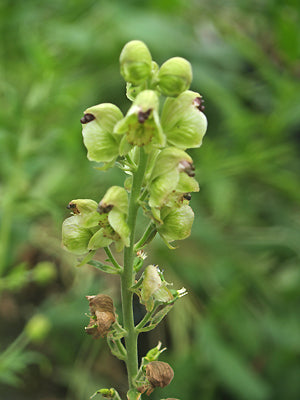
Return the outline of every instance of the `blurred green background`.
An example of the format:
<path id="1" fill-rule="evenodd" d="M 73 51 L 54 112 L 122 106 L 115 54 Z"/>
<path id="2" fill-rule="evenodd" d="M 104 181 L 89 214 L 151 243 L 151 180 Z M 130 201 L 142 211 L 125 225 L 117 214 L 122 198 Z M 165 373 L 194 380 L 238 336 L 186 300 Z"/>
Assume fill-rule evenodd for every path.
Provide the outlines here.
<path id="1" fill-rule="evenodd" d="M 106 172 L 97 172 L 87 160 L 79 120 L 87 107 L 102 102 L 113 102 L 125 112 L 129 105 L 119 71 L 118 58 L 123 45 L 131 39 L 144 39 L 159 65 L 171 56 L 184 56 L 192 63 L 194 74 L 192 89 L 201 93 L 205 99 L 209 128 L 202 148 L 190 152 L 194 159 L 201 191 L 193 196 L 192 203 L 196 215 L 192 236 L 173 251 L 168 250 L 158 238 L 152 243 L 148 260 L 164 268 L 167 281 L 173 281 L 176 288 L 185 286 L 189 292 L 176 306 L 159 328 L 141 337 L 140 348 L 141 356 L 160 339 L 169 347 L 161 359 L 171 363 L 175 371 L 175 379 L 168 388 L 153 393 L 150 398 L 174 397 L 184 400 L 298 400 L 300 396 L 300 240 L 300 196 L 299 173 L 300 133 L 300 33 L 299 4 L 297 0 L 224 1 L 178 0 L 128 1 L 73 0 L 0 0 L 0 174 L 1 179 L 0 194 L 0 397 L 7 400 L 85 400 L 100 387 L 115 386 L 122 394 L 127 386 L 124 365 L 110 354 L 104 341 L 94 341 L 84 333 L 88 309 L 85 295 L 101 292 L 112 295 L 120 315 L 119 281 L 87 267 L 74 268 L 75 259 L 61 249 L 60 238 L 61 223 L 69 213 L 66 204 L 75 198 L 92 198 L 99 201 L 110 184 L 122 184 L 123 176 L 117 168 Z M 136 308 L 137 318 L 143 310 Z"/>

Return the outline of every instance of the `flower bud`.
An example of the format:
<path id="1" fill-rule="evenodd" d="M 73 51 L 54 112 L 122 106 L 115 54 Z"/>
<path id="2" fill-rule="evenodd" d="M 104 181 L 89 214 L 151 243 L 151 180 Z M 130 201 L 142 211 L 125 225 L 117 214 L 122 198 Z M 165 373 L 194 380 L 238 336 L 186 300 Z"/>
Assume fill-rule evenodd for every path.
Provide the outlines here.
<path id="1" fill-rule="evenodd" d="M 56 267 L 54 263 L 47 261 L 43 261 L 38 263 L 32 271 L 32 273 L 34 281 L 41 285 L 45 285 L 52 281 L 56 278 Z"/>
<path id="2" fill-rule="evenodd" d="M 93 235 L 93 231 L 80 225 L 81 217 L 77 215 L 68 218 L 63 222 L 62 229 L 62 243 L 65 248 L 69 251 L 77 255 L 84 254 L 88 252 L 88 245 L 90 240 Z"/>
<path id="3" fill-rule="evenodd" d="M 127 43 L 122 50 L 120 56 L 120 68 L 121 74 L 124 78 L 126 82 L 129 82 L 135 85 L 139 84 L 150 77 L 152 65 L 152 59 L 151 54 L 149 50 L 145 44 L 141 41 L 137 40 L 134 40 Z"/>
<path id="4" fill-rule="evenodd" d="M 89 325 L 85 328 L 86 332 L 91 335 L 96 339 L 97 338 L 106 336 L 111 326 L 115 321 L 115 315 L 114 311 L 113 300 L 107 295 L 100 294 L 95 296 L 85 296 L 89 302 L 89 306 L 91 314 L 92 314 Z"/>
<path id="5" fill-rule="evenodd" d="M 126 136 L 121 140 L 120 149 L 120 153 L 124 155 L 128 153 L 130 149 L 130 146 L 125 147 L 124 139 L 132 146 L 144 146 L 150 144 L 157 147 L 161 147 L 165 145 L 165 137 L 161 128 L 158 112 L 159 102 L 156 92 L 151 90 L 145 90 L 139 93 L 125 117 L 117 123 L 114 129 L 114 133 L 116 136 L 125 134 Z"/>
<path id="6" fill-rule="evenodd" d="M 36 314 L 30 319 L 25 327 L 25 332 L 28 338 L 34 342 L 41 342 L 46 336 L 51 328 L 51 324 L 48 318 L 46 317 L 42 314 Z"/>
<path id="7" fill-rule="evenodd" d="M 189 88 L 192 80 L 192 70 L 191 65 L 186 59 L 179 57 L 174 57 L 166 61 L 161 67 L 158 73 L 158 87 L 162 94 L 169 97 L 176 97 L 181 93 Z"/>
<path id="8" fill-rule="evenodd" d="M 167 287 L 167 283 L 161 279 L 162 275 L 159 271 L 158 267 L 153 265 L 149 265 L 145 270 L 143 274 L 143 282 L 142 282 L 140 295 L 141 303 L 145 305 L 147 310 L 150 311 L 152 310 L 155 301 L 165 303 L 172 300 L 173 296 L 170 291 Z"/>
<path id="9" fill-rule="evenodd" d="M 166 99 L 163 109 L 161 119 L 161 123 L 169 144 L 184 150 L 188 148 L 193 148 L 200 147 L 202 143 L 202 139 L 207 129 L 207 120 L 201 109 L 201 95 L 195 92 L 189 91 L 185 91 L 176 98 L 170 98 Z"/>
<path id="10" fill-rule="evenodd" d="M 171 242 L 175 240 L 182 240 L 190 236 L 192 226 L 194 218 L 194 214 L 192 208 L 186 204 L 183 204 L 181 207 L 175 208 L 164 207 L 161 212 L 162 224 L 157 224 L 157 230 L 164 240 Z"/>
<path id="11" fill-rule="evenodd" d="M 170 365 L 167 363 L 159 361 L 155 361 L 148 363 L 146 366 L 146 377 L 150 384 L 152 388 L 152 389 L 149 393 L 149 389 L 147 393 L 151 394 L 154 388 L 159 387 L 163 388 L 168 385 L 169 385 L 172 380 L 174 376 L 174 372 Z"/>
<path id="12" fill-rule="evenodd" d="M 88 151 L 87 157 L 90 161 L 103 162 L 110 162 L 117 158 L 119 145 L 117 138 L 112 135 L 113 130 L 116 123 L 123 118 L 123 115 L 119 108 L 112 104 L 108 103 L 104 103 L 88 108 L 85 112 L 84 116 L 81 120 L 82 126 L 82 132 L 84 144 Z"/>

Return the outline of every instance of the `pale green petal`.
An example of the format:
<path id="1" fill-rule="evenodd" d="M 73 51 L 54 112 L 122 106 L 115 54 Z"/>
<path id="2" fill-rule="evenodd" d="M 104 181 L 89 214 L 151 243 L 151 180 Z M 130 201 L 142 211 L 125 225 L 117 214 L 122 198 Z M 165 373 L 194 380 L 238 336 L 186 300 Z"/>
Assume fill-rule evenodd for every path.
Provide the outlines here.
<path id="1" fill-rule="evenodd" d="M 182 172 L 179 175 L 179 180 L 176 190 L 179 193 L 198 192 L 199 192 L 199 185 L 195 178 L 188 176 L 186 173 Z"/>
<path id="2" fill-rule="evenodd" d="M 181 207 L 174 209 L 169 210 L 163 209 L 161 215 L 162 213 L 163 224 L 157 227 L 158 232 L 165 238 L 168 242 L 176 240 L 182 240 L 186 238 L 190 235 L 193 222 L 194 218 L 194 214 L 192 209 L 187 205 L 182 205 Z M 168 212 L 168 213 L 165 217 L 164 214 Z"/>
<path id="3" fill-rule="evenodd" d="M 126 191 L 123 187 L 117 186 L 111 186 L 107 191 L 102 199 L 99 205 L 104 207 L 110 205 L 117 209 L 121 212 L 125 214 L 127 214 L 128 210 L 128 195 Z"/>
<path id="4" fill-rule="evenodd" d="M 108 246 L 112 243 L 112 239 L 108 238 L 104 236 L 104 231 L 102 227 L 101 229 L 96 232 L 91 238 L 88 244 L 88 249 L 91 250 L 96 250 L 99 248 L 107 247 Z"/>
<path id="5" fill-rule="evenodd" d="M 154 180 L 152 182 L 149 189 L 150 195 L 149 202 L 150 208 L 161 208 L 165 204 L 168 199 L 169 195 L 175 190 L 178 183 L 179 177 L 179 172 L 176 170 L 172 170 L 162 175 L 161 175 Z"/>
<path id="6" fill-rule="evenodd" d="M 126 247 L 128 247 L 130 242 L 129 239 L 130 231 L 126 221 L 126 215 L 115 208 L 114 208 L 109 212 L 108 217 L 108 219 L 109 223 L 116 233 L 121 237 L 122 241 Z"/>
<path id="7" fill-rule="evenodd" d="M 93 234 L 89 229 L 85 228 L 80 225 L 81 220 L 81 216 L 76 215 L 66 219 L 63 223 L 62 228 L 62 243 L 65 248 L 69 251 L 75 254 L 79 255 L 84 254 L 88 252 L 88 245 L 89 241 Z"/>
<path id="8" fill-rule="evenodd" d="M 178 166 L 181 161 L 186 161 L 192 164 L 192 159 L 187 153 L 182 150 L 175 147 L 169 147 L 162 150 L 159 154 L 152 172 L 151 179 L 152 180 L 161 175 L 169 172 L 169 171 L 177 169 Z"/>

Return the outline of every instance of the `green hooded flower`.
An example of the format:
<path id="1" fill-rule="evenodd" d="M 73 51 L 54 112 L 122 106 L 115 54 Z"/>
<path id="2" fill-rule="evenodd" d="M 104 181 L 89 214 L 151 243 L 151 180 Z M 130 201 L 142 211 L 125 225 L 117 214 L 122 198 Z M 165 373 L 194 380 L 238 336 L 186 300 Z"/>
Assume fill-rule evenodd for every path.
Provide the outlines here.
<path id="1" fill-rule="evenodd" d="M 126 191 L 124 188 L 117 186 L 111 186 L 108 190 L 103 198 L 100 202 L 98 206 L 97 210 L 100 215 L 100 219 L 99 224 L 103 229 L 103 233 L 105 237 L 110 239 L 116 242 L 117 249 L 121 250 L 125 244 L 125 246 L 129 246 L 129 241 L 130 231 L 126 221 L 127 220 L 128 200 L 128 196 Z"/>
<path id="2" fill-rule="evenodd" d="M 201 110 L 203 109 L 201 95 L 195 92 L 189 91 L 185 91 L 176 98 L 167 98 L 164 105 L 161 117 L 161 122 L 163 130 L 167 138 L 167 142 L 169 145 L 177 147 L 184 150 L 188 148 L 193 148 L 200 147 L 202 143 L 202 139 L 207 129 L 207 120 L 204 114 Z"/>
<path id="3" fill-rule="evenodd" d="M 156 92 L 151 90 L 145 90 L 140 93 L 137 96 L 128 112 L 124 118 L 115 125 L 114 132 L 115 136 L 124 135 L 120 144 L 120 154 L 123 155 L 128 153 L 132 147 L 130 146 L 146 146 L 146 150 L 155 147 L 164 147 L 166 140 L 161 127 L 158 113 L 159 101 Z"/>
<path id="4" fill-rule="evenodd" d="M 150 183 L 148 188 L 150 196 L 149 199 L 149 206 L 151 207 L 152 213 L 155 219 L 161 222 L 160 210 L 164 206 L 178 203 L 184 193 L 196 192 L 200 190 L 197 182 L 194 178 L 194 169 L 192 158 L 186 153 L 184 151 L 174 147 L 170 147 L 161 151 L 158 156 L 150 178 Z"/>
<path id="5" fill-rule="evenodd" d="M 88 151 L 87 157 L 91 161 L 109 163 L 115 160 L 119 154 L 119 138 L 113 135 L 112 135 L 115 124 L 123 118 L 123 115 L 117 106 L 109 103 L 104 103 L 89 108 L 84 112 L 84 116 L 81 120 L 82 126 L 82 132 L 84 144 Z"/>
<path id="6" fill-rule="evenodd" d="M 168 243 L 177 240 L 181 240 L 185 239 L 190 236 L 192 226 L 194 218 L 194 213 L 191 207 L 187 204 L 183 204 L 179 207 L 164 207 L 161 212 L 162 225 L 157 223 L 157 230 L 161 237 Z"/>
<path id="7" fill-rule="evenodd" d="M 173 299 L 173 295 L 167 287 L 167 282 L 163 278 L 162 274 L 157 266 L 151 265 L 146 267 L 143 276 L 140 293 L 140 297 L 141 303 L 146 306 L 147 311 L 152 311 L 154 304 L 154 302 L 158 302 L 165 303 Z"/>
<path id="8" fill-rule="evenodd" d="M 163 95 L 170 97 L 176 97 L 181 93 L 189 88 L 192 80 L 192 68 L 190 63 L 186 59 L 179 57 L 174 57 L 166 61 L 160 68 L 158 74 L 158 88 Z"/>
<path id="9" fill-rule="evenodd" d="M 81 225 L 82 219 L 80 215 L 75 215 L 68 218 L 63 222 L 62 229 L 62 243 L 65 248 L 70 252 L 74 254 L 79 255 L 86 254 L 89 250 L 89 242 L 95 232 L 91 229 L 85 227 Z"/>
<path id="10" fill-rule="evenodd" d="M 124 78 L 126 82 L 129 82 L 134 85 L 138 85 L 150 77 L 152 65 L 152 59 L 151 54 L 149 50 L 145 44 L 141 41 L 137 40 L 134 40 L 127 43 L 122 50 L 120 57 L 120 66 L 121 74 Z"/>

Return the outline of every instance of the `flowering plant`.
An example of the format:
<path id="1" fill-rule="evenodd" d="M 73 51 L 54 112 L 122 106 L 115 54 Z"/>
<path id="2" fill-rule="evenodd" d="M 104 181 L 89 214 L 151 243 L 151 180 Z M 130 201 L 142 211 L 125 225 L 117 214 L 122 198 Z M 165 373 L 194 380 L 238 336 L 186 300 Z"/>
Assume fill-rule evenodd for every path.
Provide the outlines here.
<path id="1" fill-rule="evenodd" d="M 171 58 L 160 67 L 153 61 L 149 50 L 143 42 L 135 40 L 126 44 L 120 55 L 121 73 L 127 83 L 126 92 L 132 103 L 125 117 L 117 106 L 107 103 L 101 104 L 88 108 L 81 119 L 83 139 L 88 159 L 103 164 L 100 168 L 107 169 L 116 165 L 128 175 L 123 187 L 117 186 L 110 187 L 100 202 L 88 199 L 74 199 L 67 205 L 73 215 L 64 221 L 62 228 L 62 240 L 64 248 L 82 258 L 78 266 L 89 264 L 107 273 L 120 275 L 122 300 L 122 324 L 115 313 L 112 299 L 104 294 L 87 296 L 90 309 L 90 321 L 85 331 L 95 338 L 105 337 L 113 354 L 126 363 L 129 386 L 126 399 L 139 400 L 145 392 L 148 396 L 157 387 L 164 387 L 170 383 L 174 374 L 172 368 L 166 363 L 157 360 L 163 350 L 160 343 L 145 356 L 139 367 L 137 353 L 137 341 L 140 333 L 154 329 L 172 308 L 175 302 L 186 293 L 185 289 L 173 290 L 158 266 L 148 265 L 140 274 L 145 258 L 144 249 L 157 233 L 170 249 L 172 241 L 185 239 L 190 235 L 194 214 L 189 204 L 191 193 L 199 191 L 192 159 L 184 150 L 200 147 L 207 127 L 202 96 L 198 93 L 189 90 L 192 79 L 192 68 L 188 61 L 180 57 Z M 136 226 L 137 214 L 140 206 L 150 222 L 141 238 L 136 241 Z M 134 324 L 132 300 L 135 293 L 145 308 L 145 315 L 138 324 Z M 99 389 L 95 394 L 99 393 L 105 398 L 117 400 L 120 396 L 115 389 Z M 103 248 L 108 256 L 107 264 L 92 259 L 99 248 Z M 120 266 L 113 254 L 110 245 L 118 252 L 124 251 L 124 263 Z"/>

